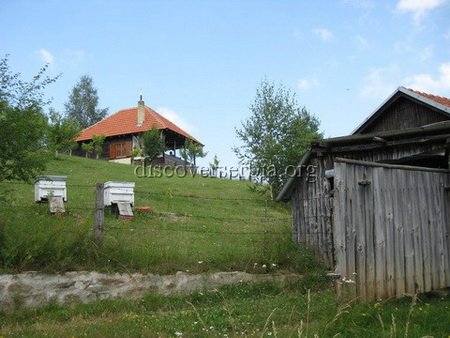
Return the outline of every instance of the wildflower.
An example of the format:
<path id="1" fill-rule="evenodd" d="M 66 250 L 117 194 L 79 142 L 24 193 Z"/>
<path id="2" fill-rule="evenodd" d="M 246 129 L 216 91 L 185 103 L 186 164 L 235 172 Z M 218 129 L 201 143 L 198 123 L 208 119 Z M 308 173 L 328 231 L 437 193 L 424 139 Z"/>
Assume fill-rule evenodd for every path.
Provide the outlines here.
<path id="1" fill-rule="evenodd" d="M 178 331 L 176 331 L 175 334 L 175 336 L 179 337 L 183 336 L 183 333 Z"/>
<path id="2" fill-rule="evenodd" d="M 265 263 L 264 265 L 263 263 L 262 268 L 266 268 L 267 267 Z"/>
<path id="3" fill-rule="evenodd" d="M 274 263 L 271 264 L 272 267 L 275 267 L 278 266 Z"/>
<path id="4" fill-rule="evenodd" d="M 198 261 L 198 264 L 203 264 L 203 261 Z"/>

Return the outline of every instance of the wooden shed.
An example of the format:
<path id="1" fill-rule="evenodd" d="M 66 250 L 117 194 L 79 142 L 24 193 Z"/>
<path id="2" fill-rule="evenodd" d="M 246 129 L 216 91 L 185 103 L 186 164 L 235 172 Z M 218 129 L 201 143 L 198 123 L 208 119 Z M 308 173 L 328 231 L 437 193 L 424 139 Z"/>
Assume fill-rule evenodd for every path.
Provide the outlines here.
<path id="1" fill-rule="evenodd" d="M 450 99 L 419 92 L 400 87 L 349 136 L 325 139 L 312 144 L 311 149 L 300 162 L 296 175 L 291 178 L 277 197 L 278 201 L 291 201 L 293 216 L 293 238 L 313 249 L 327 266 L 334 269 L 340 276 L 340 285 L 346 285 L 351 295 L 363 301 L 370 301 L 429 291 L 450 286 L 450 173 L 449 169 L 450 131 Z M 305 178 L 305 167 L 315 168 L 308 171 L 309 176 Z"/>

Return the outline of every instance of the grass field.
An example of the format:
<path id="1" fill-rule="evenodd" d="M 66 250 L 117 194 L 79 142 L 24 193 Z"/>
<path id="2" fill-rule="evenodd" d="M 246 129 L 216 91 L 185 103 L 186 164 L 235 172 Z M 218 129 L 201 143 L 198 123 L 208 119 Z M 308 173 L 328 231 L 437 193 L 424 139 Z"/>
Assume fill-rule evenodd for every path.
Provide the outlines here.
<path id="1" fill-rule="evenodd" d="M 46 204 L 35 204 L 33 198 L 34 184 L 0 183 L 0 190 L 9 190 L 8 199 L 0 207 L 0 216 L 5 225 L 1 249 L 2 271 L 42 270 L 47 271 L 77 270 L 81 269 L 107 271 L 144 271 L 158 273 L 172 273 L 179 270 L 188 270 L 192 272 L 241 270 L 263 272 L 260 267 L 264 264 L 272 268 L 274 263 L 278 269 L 301 271 L 315 268 L 310 256 L 292 245 L 290 238 L 290 213 L 287 206 L 273 203 L 266 197 L 251 191 L 248 182 L 188 176 L 184 177 L 137 178 L 131 166 L 75 157 L 64 156 L 50 162 L 47 174 L 68 175 L 68 199 L 66 216 L 49 216 Z M 132 221 L 119 220 L 106 210 L 105 234 L 102 246 L 96 247 L 92 240 L 92 227 L 94 220 L 95 183 L 109 181 L 135 181 L 135 206 L 150 206 L 154 212 L 149 214 L 137 214 Z"/>
<path id="2" fill-rule="evenodd" d="M 33 200 L 34 185 L 15 182 L 0 183 L 3 198 L 0 208 L 0 218 L 5 227 L 0 232 L 0 260 L 2 272 L 18 272 L 26 270 L 37 270 L 49 272 L 73 270 L 94 270 L 106 272 L 140 271 L 164 274 L 179 271 L 199 272 L 240 270 L 255 273 L 294 271 L 305 275 L 303 282 L 285 287 L 265 284 L 255 285 L 242 284 L 222 288 L 213 292 L 201 292 L 189 295 L 162 296 L 150 293 L 140 300 L 97 301 L 91 304 L 50 305 L 36 309 L 19 308 L 13 311 L 0 311 L 0 336 L 11 337 L 35 336 L 66 337 L 219 337 L 384 337 L 447 337 L 450 333 L 450 301 L 448 297 L 421 295 L 416 301 L 409 298 L 379 302 L 374 304 L 337 304 L 334 288 L 324 276 L 324 270 L 309 252 L 291 243 L 291 221 L 288 207 L 268 201 L 268 197 L 251 191 L 246 182 L 197 177 L 136 178 L 131 166 L 73 157 L 64 156 L 50 162 L 47 174 L 68 175 L 68 201 L 65 216 L 49 216 L 46 204 L 35 204 Z M 154 211 L 149 214 L 136 214 L 132 221 L 122 221 L 106 211 L 105 234 L 102 244 L 97 246 L 93 241 L 95 183 L 111 180 L 136 182 L 135 206 L 150 206 Z"/>

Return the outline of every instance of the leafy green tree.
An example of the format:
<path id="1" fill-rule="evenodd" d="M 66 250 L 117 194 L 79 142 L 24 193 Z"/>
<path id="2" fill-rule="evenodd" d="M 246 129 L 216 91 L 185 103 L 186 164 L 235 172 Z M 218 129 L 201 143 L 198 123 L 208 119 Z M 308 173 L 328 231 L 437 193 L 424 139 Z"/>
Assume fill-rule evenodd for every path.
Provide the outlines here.
<path id="1" fill-rule="evenodd" d="M 217 156 L 217 154 L 215 154 L 212 163 L 211 161 L 209 165 L 212 170 L 212 172 L 213 176 L 217 176 L 217 171 L 219 167 L 220 162 Z"/>
<path id="2" fill-rule="evenodd" d="M 77 123 L 82 130 L 101 120 L 107 115 L 108 108 L 101 109 L 97 108 L 99 100 L 96 87 L 94 87 L 92 78 L 87 75 L 83 75 L 78 83 L 73 88 L 69 96 L 69 100 L 65 104 L 66 116 L 72 121 Z"/>
<path id="3" fill-rule="evenodd" d="M 196 142 L 189 139 L 187 139 L 185 143 L 185 147 L 181 150 L 181 156 L 184 160 L 186 164 L 189 163 L 194 165 L 195 167 L 196 163 L 196 159 L 205 157 L 208 154 L 204 150 L 203 146 Z"/>
<path id="4" fill-rule="evenodd" d="M 104 135 L 94 135 L 92 136 L 93 150 L 96 155 L 96 158 L 99 159 L 99 156 L 102 154 L 103 150 L 103 146 L 106 136 Z"/>
<path id="5" fill-rule="evenodd" d="M 241 164 L 250 167 L 252 176 L 260 177 L 264 181 L 269 183 L 272 188 L 273 196 L 276 196 L 292 172 L 294 167 L 309 148 L 311 141 L 324 137 L 319 130 L 319 120 L 304 107 L 300 107 L 293 92 L 281 85 L 278 89 L 265 79 L 257 90 L 254 102 L 250 107 L 251 115 L 247 120 L 243 122 L 241 128 L 236 128 L 237 137 L 241 140 L 242 146 L 233 148 Z"/>
<path id="6" fill-rule="evenodd" d="M 153 127 L 151 130 L 145 132 L 142 136 L 142 143 L 143 147 L 142 151 L 146 158 L 145 161 L 146 163 L 150 163 L 156 156 L 161 154 L 165 149 L 165 143 L 161 131 Z"/>
<path id="7" fill-rule="evenodd" d="M 0 180 L 21 180 L 28 181 L 44 170 L 49 157 L 46 147 L 46 141 L 47 119 L 42 109 L 49 101 L 45 100 L 43 91 L 47 86 L 55 81 L 59 76 L 51 78 L 46 75 L 47 66 L 42 67 L 30 82 L 22 81 L 20 73 L 10 72 L 7 55 L 0 62 Z"/>
<path id="8" fill-rule="evenodd" d="M 90 154 L 94 151 L 94 145 L 93 141 L 91 141 L 87 143 L 82 143 L 81 146 L 82 149 L 85 153 L 85 157 L 88 158 Z"/>
<path id="9" fill-rule="evenodd" d="M 56 157 L 60 151 L 72 150 L 77 144 L 75 139 L 79 132 L 77 124 L 64 117 L 59 113 L 52 108 L 51 108 L 49 112 L 49 117 L 48 140 L 48 144 L 50 148 L 55 152 Z"/>
<path id="10" fill-rule="evenodd" d="M 100 159 L 99 158 L 103 151 L 103 146 L 106 136 L 104 135 L 93 135 L 91 141 L 87 143 L 82 143 L 81 146 L 82 150 L 85 151 L 85 155 L 86 159 L 91 153 L 95 153 L 96 155 L 96 159 Z"/>

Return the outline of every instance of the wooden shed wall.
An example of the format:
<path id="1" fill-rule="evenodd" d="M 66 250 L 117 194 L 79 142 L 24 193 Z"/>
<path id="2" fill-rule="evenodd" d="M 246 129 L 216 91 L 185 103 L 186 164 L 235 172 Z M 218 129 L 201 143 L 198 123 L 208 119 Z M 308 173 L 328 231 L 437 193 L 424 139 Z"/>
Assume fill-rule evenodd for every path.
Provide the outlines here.
<path id="1" fill-rule="evenodd" d="M 339 294 L 351 298 L 356 297 L 363 301 L 372 301 L 422 292 L 450 286 L 450 258 L 449 247 L 450 217 L 449 213 L 450 195 L 450 175 L 448 171 L 429 171 L 394 168 L 394 166 L 378 166 L 353 163 L 337 162 L 335 168 L 334 222 L 335 226 L 334 237 L 336 261 L 336 270 L 342 277 L 339 290 Z"/>
<path id="2" fill-rule="evenodd" d="M 293 240 L 304 244 L 313 250 L 316 255 L 322 260 L 327 267 L 334 268 L 333 223 L 332 217 L 333 211 L 333 197 L 329 181 L 325 177 L 325 170 L 334 168 L 334 160 L 337 155 L 344 158 L 373 162 L 385 160 L 393 160 L 435 150 L 445 146 L 441 144 L 435 144 L 426 143 L 417 145 L 401 145 L 395 147 L 375 149 L 368 151 L 357 151 L 333 153 L 328 153 L 321 156 L 313 155 L 306 165 L 313 165 L 316 169 L 316 180 L 313 182 L 309 182 L 304 175 L 298 179 L 291 198 L 293 221 Z"/>
<path id="3" fill-rule="evenodd" d="M 418 127 L 450 119 L 445 115 L 423 105 L 412 101 L 408 99 L 401 97 L 385 111 L 361 133 L 368 133 L 380 131 L 395 130 L 400 130 L 408 128 Z"/>
<path id="4" fill-rule="evenodd" d="M 294 240 L 303 244 L 312 249 L 317 257 L 321 259 L 325 265 L 330 268 L 334 267 L 332 233 L 332 199 L 330 193 L 330 184 L 325 177 L 325 167 L 321 158 L 316 158 L 307 163 L 315 168 L 315 178 L 312 179 L 305 174 L 306 168 L 304 168 L 302 175 L 298 180 L 298 184 L 292 195 L 293 225 L 293 236 Z"/>

